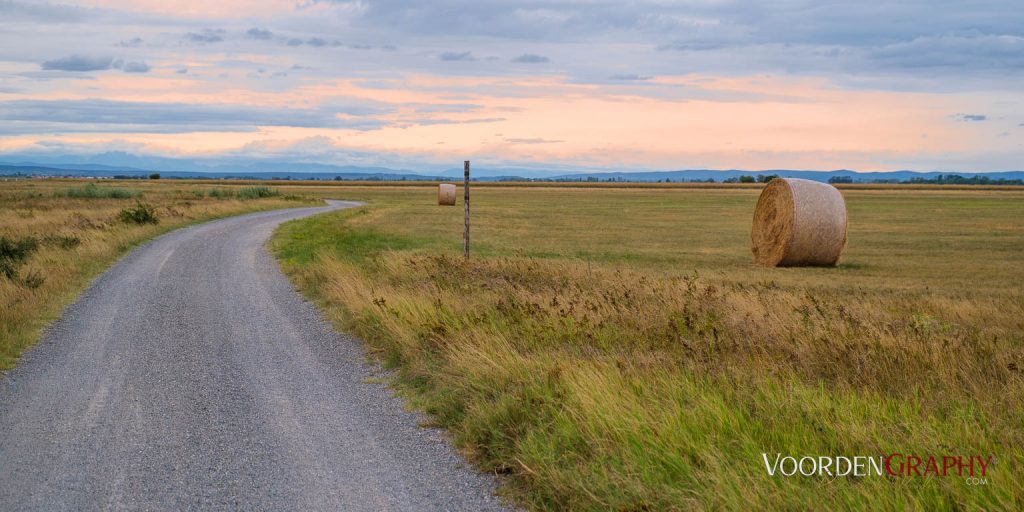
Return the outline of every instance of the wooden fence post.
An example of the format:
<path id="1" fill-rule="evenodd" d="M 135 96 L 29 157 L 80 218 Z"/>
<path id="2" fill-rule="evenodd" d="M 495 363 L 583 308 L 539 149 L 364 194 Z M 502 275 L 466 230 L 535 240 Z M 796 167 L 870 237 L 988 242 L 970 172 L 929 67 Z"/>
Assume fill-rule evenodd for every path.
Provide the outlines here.
<path id="1" fill-rule="evenodd" d="M 464 220 L 465 224 L 464 231 L 464 256 L 467 260 L 469 257 L 470 245 L 470 161 L 464 161 Z"/>

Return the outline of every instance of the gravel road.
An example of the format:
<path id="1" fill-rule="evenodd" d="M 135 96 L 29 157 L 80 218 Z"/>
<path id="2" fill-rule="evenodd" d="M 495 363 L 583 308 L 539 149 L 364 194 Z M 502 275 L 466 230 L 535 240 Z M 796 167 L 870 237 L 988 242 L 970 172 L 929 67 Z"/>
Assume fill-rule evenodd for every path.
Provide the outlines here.
<path id="1" fill-rule="evenodd" d="M 367 382 L 379 373 L 367 363 L 361 341 L 335 332 L 315 308 L 295 292 L 263 245 L 279 222 L 354 205 L 333 200 L 327 207 L 280 210 L 229 218 L 174 231 L 136 249 L 98 278 L 13 370 L 0 378 L 0 510 L 390 510 L 504 510 L 494 493 L 494 479 L 471 469 L 437 430 L 420 428 L 421 416 L 405 411 L 400 401 L 382 384 Z"/>

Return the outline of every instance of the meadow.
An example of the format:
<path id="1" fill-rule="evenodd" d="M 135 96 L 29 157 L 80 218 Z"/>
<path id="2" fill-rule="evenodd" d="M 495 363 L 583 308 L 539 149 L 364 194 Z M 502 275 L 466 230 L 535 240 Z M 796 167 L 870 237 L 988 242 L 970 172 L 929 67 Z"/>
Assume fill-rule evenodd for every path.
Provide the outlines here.
<path id="1" fill-rule="evenodd" d="M 838 268 L 761 268 L 750 264 L 749 231 L 757 187 L 476 187 L 473 191 L 472 258 L 461 258 L 462 200 L 457 207 L 436 207 L 434 187 L 288 187 L 309 195 L 367 201 L 364 207 L 294 221 L 280 227 L 271 244 L 287 274 L 342 329 L 362 336 L 372 354 L 393 371 L 392 384 L 417 408 L 451 433 L 456 444 L 482 469 L 503 475 L 503 493 L 529 509 L 626 510 L 744 509 L 1024 509 L 1024 264 L 1024 190 L 930 187 L 851 187 L 843 189 L 850 216 L 849 245 Z M 785 477 L 768 475 L 761 454 L 876 456 L 894 453 L 923 455 L 980 455 L 994 457 L 982 486 L 960 477 Z"/>
<path id="2" fill-rule="evenodd" d="M 844 187 L 850 218 L 849 246 L 839 268 L 759 268 L 750 263 L 749 228 L 758 186 L 490 184 L 473 188 L 473 257 L 463 260 L 461 189 L 458 207 L 435 206 L 436 188 L 425 184 L 241 183 L 165 180 L 17 180 L 0 182 L 0 369 L 9 368 L 92 279 L 133 247 L 170 229 L 226 215 L 311 204 L 318 198 L 365 200 L 366 206 L 290 222 L 279 229 L 271 243 L 287 274 L 339 327 L 363 337 L 372 355 L 393 371 L 390 382 L 416 408 L 450 432 L 457 446 L 481 469 L 502 475 L 502 493 L 529 509 L 662 510 L 741 508 L 1024 509 L 1024 290 L 1024 190 L 988 187 Z M 785 477 L 768 475 L 761 454 L 876 456 L 895 452 L 922 455 L 992 455 L 994 462 L 981 486 L 957 477 Z"/>
<path id="3" fill-rule="evenodd" d="M 190 183 L 154 180 L 48 180 L 0 179 L 0 371 L 12 367 L 22 353 L 40 338 L 45 327 L 58 317 L 64 306 L 72 302 L 91 280 L 134 246 L 159 234 L 188 224 L 246 212 L 311 204 L 310 200 L 293 195 L 285 196 L 273 188 L 260 185 L 228 186 L 208 182 Z"/>

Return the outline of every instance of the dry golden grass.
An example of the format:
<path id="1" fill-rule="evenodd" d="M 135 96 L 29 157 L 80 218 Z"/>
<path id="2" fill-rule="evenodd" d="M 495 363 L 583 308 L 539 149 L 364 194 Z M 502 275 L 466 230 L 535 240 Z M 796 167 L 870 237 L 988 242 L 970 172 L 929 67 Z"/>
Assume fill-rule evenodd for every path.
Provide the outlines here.
<path id="1" fill-rule="evenodd" d="M 530 508 L 617 510 L 882 508 L 1019 509 L 1024 501 L 1024 295 L 1019 284 L 1024 281 L 1024 193 L 1012 190 L 846 190 L 850 216 L 850 246 L 839 268 L 764 269 L 750 264 L 749 225 L 758 190 L 672 189 L 480 189 L 473 191 L 475 256 L 468 263 L 459 256 L 462 211 L 435 207 L 432 189 L 336 188 L 316 193 L 370 201 L 366 208 L 296 221 L 283 226 L 273 243 L 288 272 L 343 328 L 358 332 L 398 375 L 396 383 L 416 405 L 429 412 L 484 469 L 509 475 L 505 491 Z M 970 486 L 961 478 L 781 478 L 767 476 L 760 453 L 803 455 L 878 455 L 896 452 L 926 455 L 985 454 L 998 459 L 986 486 Z"/>
<path id="2" fill-rule="evenodd" d="M 0 180 L 0 235 L 10 240 L 34 239 L 39 246 L 17 270 L 17 277 L 13 279 L 0 275 L 0 370 L 10 367 L 21 353 L 38 339 L 44 326 L 56 318 L 62 308 L 76 297 L 89 281 L 135 245 L 160 233 L 194 222 L 256 210 L 298 206 L 302 200 L 278 197 L 255 200 L 208 197 L 209 190 L 238 191 L 241 187 L 206 183 L 188 184 L 171 181 L 128 181 L 96 180 L 96 187 L 87 187 L 91 180 Z M 153 205 L 160 224 L 130 224 L 117 219 L 121 209 L 133 207 L 137 201 Z M 140 192 L 140 197 L 109 198 L 111 189 L 119 189 L 130 194 Z M 80 192 L 87 197 L 66 197 L 69 190 Z"/>

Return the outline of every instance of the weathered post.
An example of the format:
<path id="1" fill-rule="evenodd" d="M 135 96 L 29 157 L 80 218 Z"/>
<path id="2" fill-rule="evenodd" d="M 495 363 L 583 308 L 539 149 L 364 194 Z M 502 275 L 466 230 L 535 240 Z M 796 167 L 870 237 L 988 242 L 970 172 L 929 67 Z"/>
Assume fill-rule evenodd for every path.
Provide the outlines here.
<path id="1" fill-rule="evenodd" d="M 464 161 L 464 220 L 465 224 L 464 229 L 464 256 L 467 260 L 469 257 L 470 243 L 470 192 L 469 188 L 470 184 L 470 161 Z"/>

